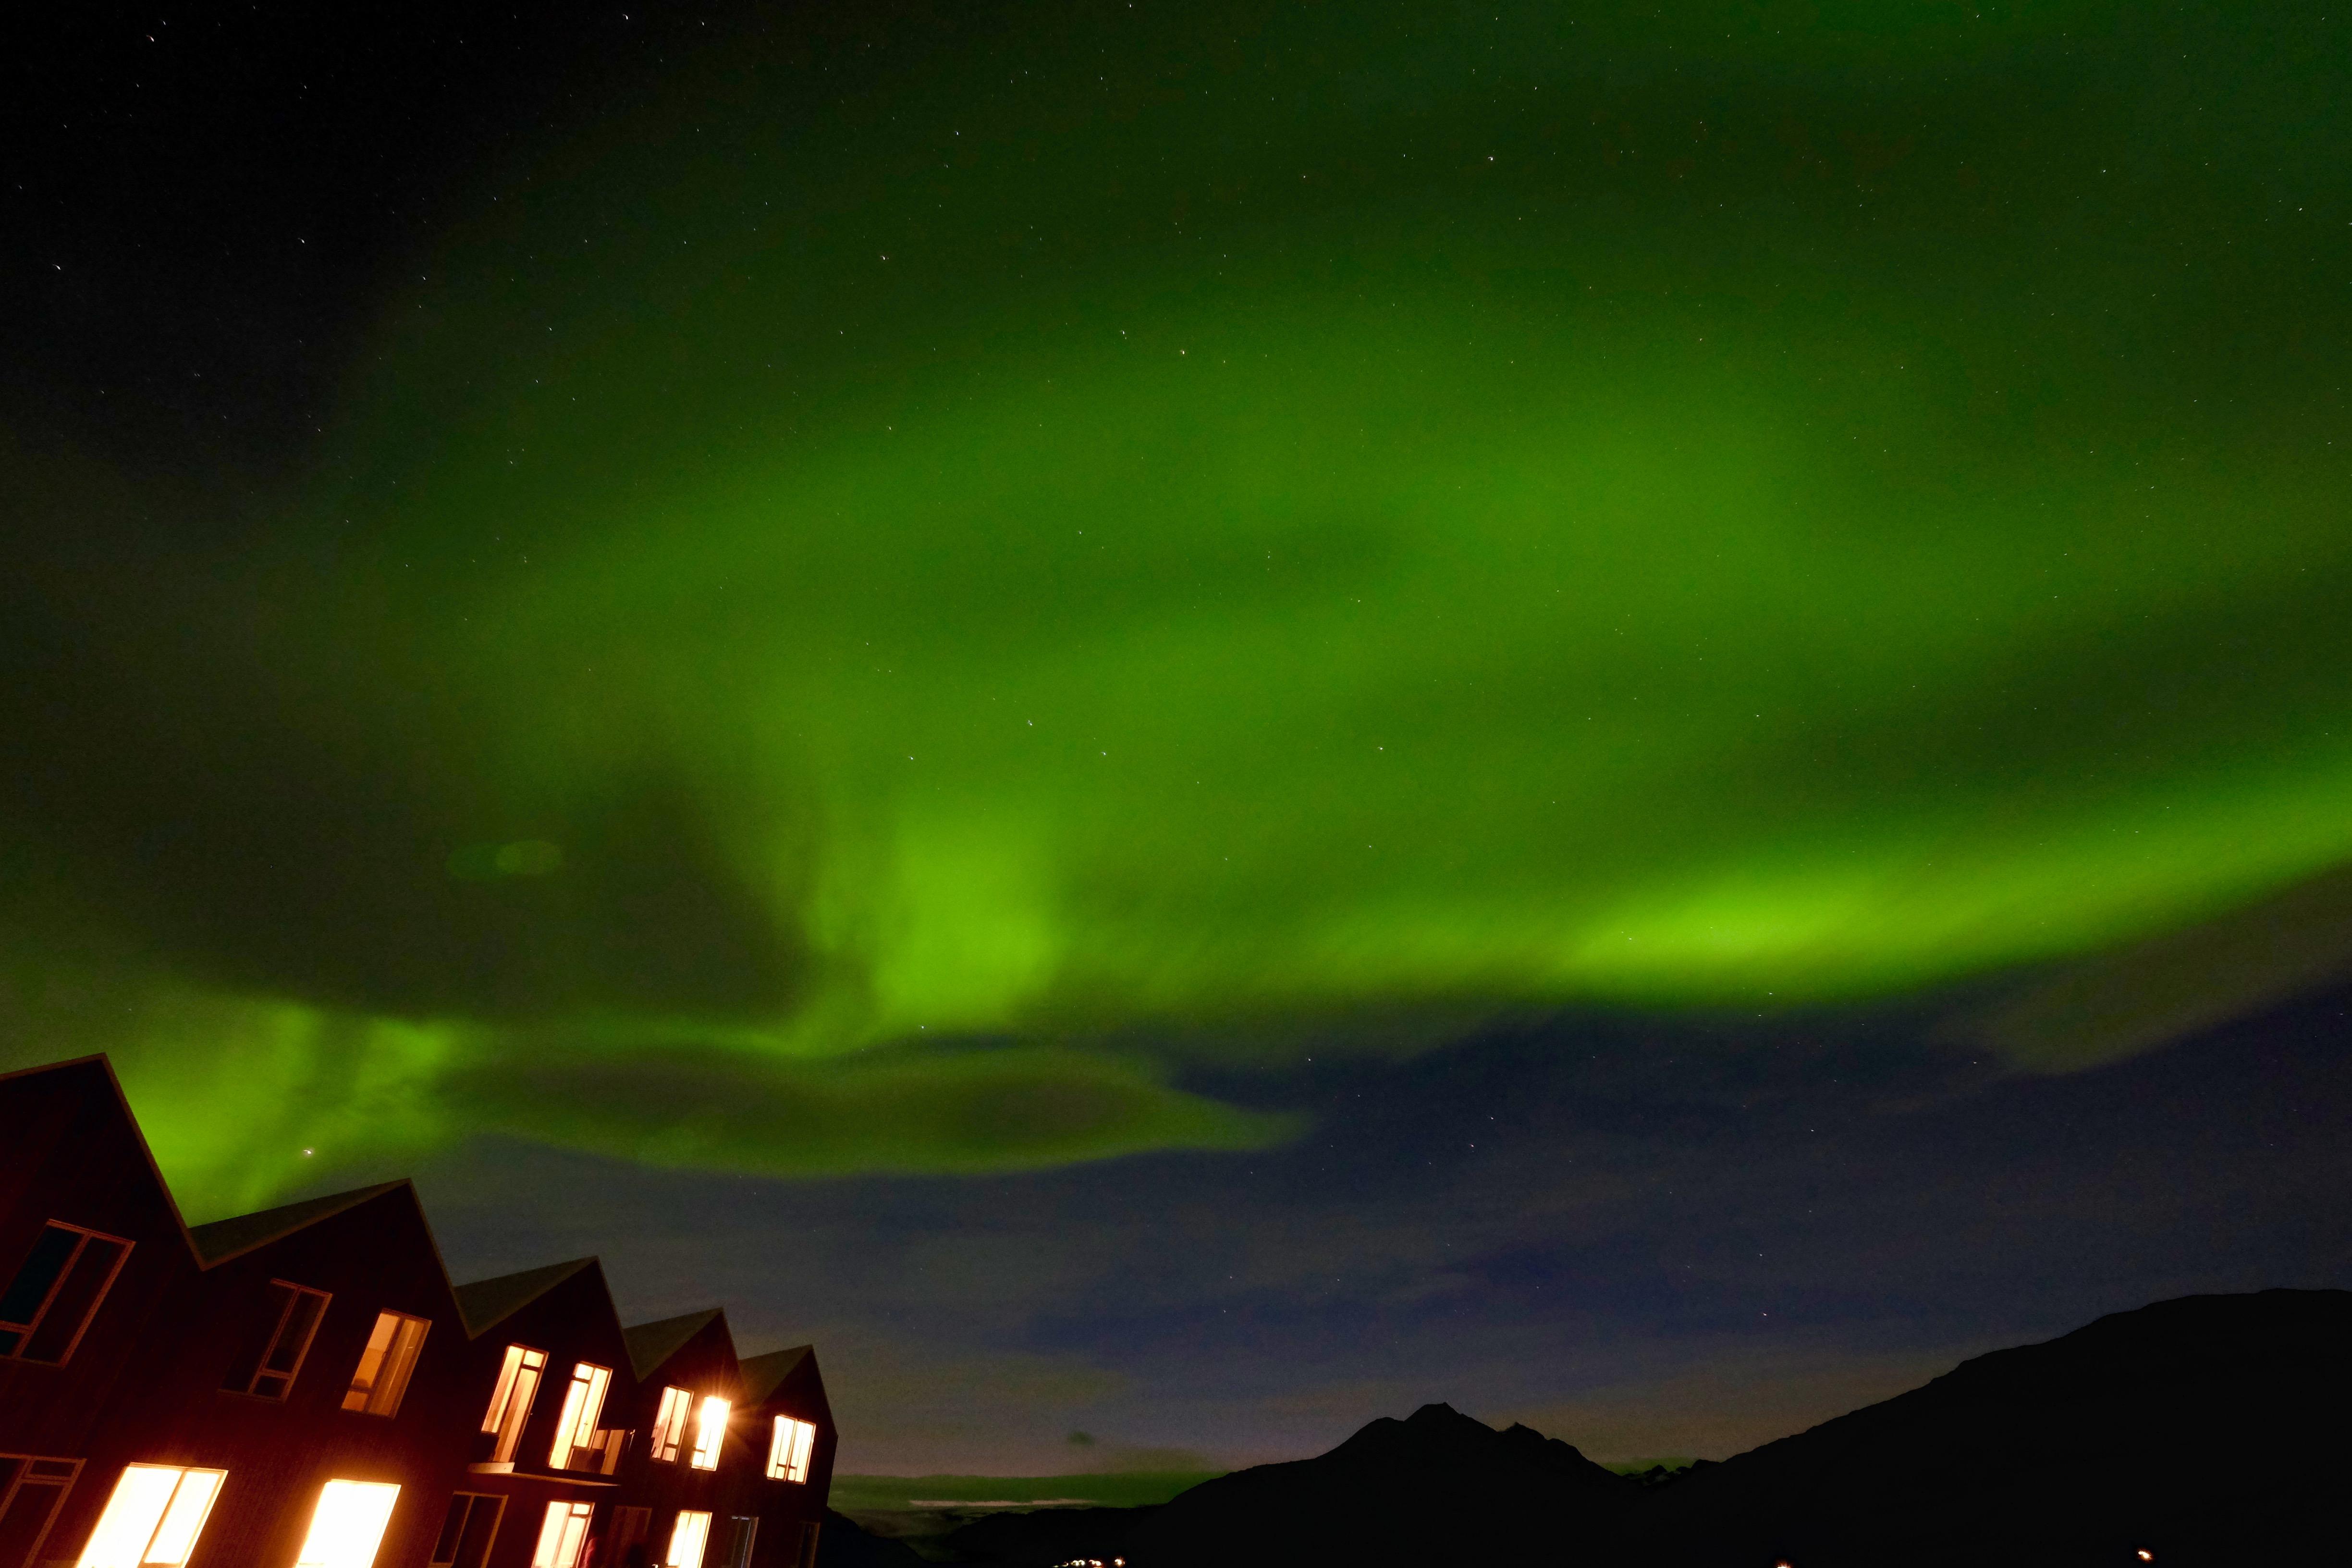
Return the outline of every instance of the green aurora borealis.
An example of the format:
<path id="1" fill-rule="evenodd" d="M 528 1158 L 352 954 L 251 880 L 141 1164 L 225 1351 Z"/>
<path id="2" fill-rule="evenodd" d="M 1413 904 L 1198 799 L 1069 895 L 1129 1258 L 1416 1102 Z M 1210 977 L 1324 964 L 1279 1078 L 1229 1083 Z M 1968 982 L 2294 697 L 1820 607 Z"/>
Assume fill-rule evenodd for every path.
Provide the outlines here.
<path id="1" fill-rule="evenodd" d="M 78 891 L 116 935 L 67 958 L 18 899 L 17 1005 L 45 1033 L 113 1052 L 167 1170 L 199 1210 L 264 1201 L 333 1162 L 381 1164 L 486 1130 L 669 1163 L 774 1171 L 982 1169 L 1282 1139 L 1295 1125 L 1176 1087 L 1184 1065 L 1419 1043 L 1465 1017 L 1559 1005 L 1765 1010 L 1885 998 L 2076 959 L 2227 913 L 2352 857 L 2352 552 L 2343 377 L 2352 298 L 2343 26 L 2278 8 L 1705 4 L 1622 21 L 1567 8 L 1294 7 L 1167 19 L 1107 4 L 994 22 L 893 13 L 791 42 L 734 35 L 488 167 L 427 264 L 397 285 L 305 478 L 262 501 L 270 543 L 192 572 L 186 609 L 131 655 L 189 767 L 193 848 L 137 900 Z M 140 882 L 95 829 L 34 825 L 47 888 Z M 213 808 L 259 776 L 334 809 Z M 235 920 L 190 892 L 211 863 L 235 863 Z"/>

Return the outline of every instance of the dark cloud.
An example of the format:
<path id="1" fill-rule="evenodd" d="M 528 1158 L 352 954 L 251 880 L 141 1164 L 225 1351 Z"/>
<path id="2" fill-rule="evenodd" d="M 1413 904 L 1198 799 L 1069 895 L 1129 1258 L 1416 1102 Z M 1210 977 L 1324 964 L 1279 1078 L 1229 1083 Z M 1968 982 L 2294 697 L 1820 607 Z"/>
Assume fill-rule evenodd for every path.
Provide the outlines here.
<path id="1" fill-rule="evenodd" d="M 2066 965 L 2016 984 L 1997 1003 L 1962 1015 L 1948 1026 L 1948 1038 L 1982 1046 L 2039 1070 L 2068 1071 L 2111 1061 L 2323 989 L 2352 971 L 2352 870 L 2339 868 L 2211 920 Z"/>
<path id="2" fill-rule="evenodd" d="M 1620 1019 L 1556 1019 L 1382 1065 L 1299 1061 L 1263 1101 L 1317 1120 L 1298 1142 L 1241 1156 L 1146 1154 L 1077 1170 L 952 1181 L 856 1177 L 808 1185 L 662 1174 L 490 1144 L 425 1173 L 453 1254 L 486 1269 L 554 1248 L 598 1247 L 646 1312 L 725 1296 L 763 1333 L 824 1342 L 856 1469 L 1066 1469 L 1074 1426 L 1112 1447 L 1186 1448 L 1233 1463 L 1326 1447 L 1364 1420 L 1443 1397 L 1491 1420 L 1527 1419 L 1607 1456 L 1727 1454 L 1916 1384 L 1976 1351 L 2061 1331 L 2099 1313 L 2186 1291 L 2346 1283 L 2342 1194 L 2352 1169 L 2336 1130 L 2352 1110 L 2347 997 L 2337 994 L 2136 1059 L 2062 1078 L 2010 1077 L 1940 1049 L 1889 1044 L 1886 1018 L 1673 1028 Z"/>

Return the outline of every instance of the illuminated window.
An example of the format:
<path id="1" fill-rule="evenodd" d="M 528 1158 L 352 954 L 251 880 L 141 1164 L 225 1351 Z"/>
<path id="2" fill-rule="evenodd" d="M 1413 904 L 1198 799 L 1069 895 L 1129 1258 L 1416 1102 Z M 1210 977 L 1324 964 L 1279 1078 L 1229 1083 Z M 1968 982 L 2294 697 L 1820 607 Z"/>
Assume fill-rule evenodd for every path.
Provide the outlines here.
<path id="1" fill-rule="evenodd" d="M 400 1489 L 398 1485 L 333 1479 L 324 1484 L 295 1568 L 371 1568 Z"/>
<path id="2" fill-rule="evenodd" d="M 341 1406 L 345 1410 L 390 1416 L 396 1413 L 430 1324 L 428 1321 L 387 1310 L 380 1313 Z"/>
<path id="3" fill-rule="evenodd" d="M 142 1564 L 183 1564 L 188 1560 L 226 1477 L 226 1471 L 135 1464 L 126 1467 L 80 1558 L 77 1568 L 141 1568 Z"/>
<path id="4" fill-rule="evenodd" d="M 480 1430 L 498 1435 L 491 1462 L 501 1464 L 511 1463 L 547 1361 L 545 1352 L 519 1345 L 509 1346 Z"/>
<path id="5" fill-rule="evenodd" d="M 664 1389 L 651 1439 L 650 1458 L 664 1462 L 675 1462 L 680 1450 L 692 1404 L 692 1397 L 685 1389 L 670 1386 Z"/>
<path id="6" fill-rule="evenodd" d="M 275 1400 L 284 1400 L 304 1359 L 330 1299 L 329 1293 L 281 1280 L 271 1280 L 268 1289 L 267 1304 L 252 1347 L 234 1363 L 226 1387 Z"/>
<path id="7" fill-rule="evenodd" d="M 576 1568 L 581 1561 L 593 1513 L 593 1503 L 559 1501 L 548 1503 L 541 1530 L 531 1561 L 531 1568 Z"/>
<path id="8" fill-rule="evenodd" d="M 453 1496 L 430 1561 L 432 1568 L 480 1568 L 486 1563 L 499 1527 L 506 1500 L 499 1496 L 459 1492 Z"/>
<path id="9" fill-rule="evenodd" d="M 665 1562 L 668 1568 L 700 1568 L 712 1516 L 707 1511 L 681 1510 L 677 1516 Z"/>
<path id="10" fill-rule="evenodd" d="M 132 1246 L 131 1242 L 52 1219 L 45 1226 L 5 1289 L 0 1289 L 0 1357 L 53 1363 L 67 1362 L 116 1277 Z"/>
<path id="11" fill-rule="evenodd" d="M 717 1468 L 731 1407 L 729 1401 L 717 1396 L 708 1396 L 701 1402 L 698 1423 L 690 1464 L 695 1468 L 711 1471 Z"/>
<path id="12" fill-rule="evenodd" d="M 766 1473 L 770 1478 L 802 1483 L 808 1479 L 810 1459 L 816 1430 L 814 1425 L 787 1416 L 775 1416 Z"/>
<path id="13" fill-rule="evenodd" d="M 551 1468 L 565 1468 L 580 1465 L 583 1455 L 593 1457 L 602 1449 L 605 1438 L 596 1430 L 611 1374 L 610 1370 L 589 1363 L 577 1363 L 566 1394 L 549 1461 Z"/>

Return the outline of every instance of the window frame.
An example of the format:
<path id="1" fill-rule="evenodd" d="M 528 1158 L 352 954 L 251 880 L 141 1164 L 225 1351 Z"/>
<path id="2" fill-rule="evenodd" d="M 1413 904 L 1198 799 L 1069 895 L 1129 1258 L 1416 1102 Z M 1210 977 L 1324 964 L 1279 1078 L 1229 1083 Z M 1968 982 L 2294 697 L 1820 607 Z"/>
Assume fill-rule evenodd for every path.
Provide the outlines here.
<path id="1" fill-rule="evenodd" d="M 211 1513 L 226 1486 L 229 1471 L 216 1468 L 131 1462 L 124 1465 L 76 1562 L 76 1568 L 142 1568 L 151 1562 L 167 1568 L 182 1568 L 194 1554 Z M 169 1474 L 173 1479 L 128 1559 L 117 1555 L 121 1543 L 131 1539 L 127 1533 L 118 1541 L 104 1541 L 110 1522 L 121 1518 L 126 1529 L 143 1505 L 136 1502 L 130 1489 L 134 1473 Z M 150 1554 L 183 1504 L 183 1491 L 192 1476 L 211 1477 L 211 1485 L 196 1506 L 194 1521 L 179 1521 L 186 1537 L 176 1557 L 152 1558 Z"/>
<path id="2" fill-rule="evenodd" d="M 455 1568 L 465 1550 L 466 1539 L 473 1527 L 480 1504 L 491 1503 L 490 1521 L 480 1560 L 485 1565 L 489 1561 L 503 1521 L 503 1512 L 509 1499 L 505 1494 L 458 1490 L 452 1493 L 441 1531 L 428 1554 L 428 1568 Z M 445 1558 L 439 1554 L 445 1542 L 450 1546 L 450 1555 Z M 461 1517 L 457 1513 L 457 1505 L 462 1499 L 467 1506 Z M 457 1525 L 454 1540 L 450 1530 L 453 1521 Z"/>
<path id="3" fill-rule="evenodd" d="M 583 1557 L 593 1523 L 594 1506 L 593 1502 L 560 1499 L 547 1502 L 541 1531 L 530 1559 L 530 1568 L 576 1568 Z M 562 1550 L 567 1536 L 572 1542 L 568 1556 Z M 569 1528 L 575 1521 L 580 1526 L 575 1536 Z"/>
<path id="4" fill-rule="evenodd" d="M 0 1286 L 0 1296 L 11 1289 L 30 1264 L 46 1234 L 55 1229 L 78 1237 L 43 1297 L 26 1320 L 0 1322 L 0 1340 L 14 1335 L 13 1342 L 0 1347 L 0 1360 L 20 1361 L 28 1364 L 64 1365 L 70 1360 L 111 1290 L 136 1244 L 131 1239 L 53 1217 L 47 1219 L 5 1286 Z M 75 1276 L 93 1241 L 115 1246 L 120 1248 L 68 1341 L 53 1359 L 26 1354 L 46 1323 L 49 1313 Z"/>
<path id="5" fill-rule="evenodd" d="M 29 1490 L 37 1489 L 53 1491 L 42 1524 L 29 1538 L 25 1561 L 27 1564 L 43 1562 L 40 1552 L 82 1470 L 85 1461 L 79 1458 L 22 1453 L 0 1453 L 0 1467 L 14 1461 L 17 1467 L 0 1489 L 0 1524 L 4 1524 Z"/>
<path id="6" fill-rule="evenodd" d="M 490 1463 L 511 1465 L 549 1364 L 549 1352 L 519 1343 L 509 1343 L 481 1430 L 485 1433 L 497 1435 Z"/>
<path id="7" fill-rule="evenodd" d="M 281 1305 L 278 1317 L 242 1388 L 232 1387 L 230 1391 L 277 1403 L 284 1403 L 305 1362 L 332 1300 L 332 1293 L 289 1280 L 273 1279 L 268 1282 L 270 1289 L 289 1292 Z M 271 1370 L 269 1362 L 279 1347 L 297 1308 L 305 1297 L 318 1298 L 318 1310 L 304 1331 L 289 1367 L 281 1373 Z M 265 1378 L 283 1378 L 283 1384 L 273 1393 L 259 1386 Z"/>
<path id="8" fill-rule="evenodd" d="M 694 1413 L 695 1399 L 690 1391 L 673 1385 L 666 1385 L 664 1389 L 650 1436 L 648 1458 L 657 1462 L 677 1463 L 683 1448 L 687 1426 Z"/>
<path id="9" fill-rule="evenodd" d="M 586 1468 L 577 1463 L 582 1455 L 600 1455 L 607 1444 L 600 1425 L 604 1401 L 609 1394 L 614 1369 L 584 1361 L 578 1361 L 568 1384 L 549 1458 L 550 1468 L 561 1471 Z"/>
<path id="10" fill-rule="evenodd" d="M 671 1535 L 663 1556 L 664 1568 L 701 1568 L 707 1556 L 709 1529 L 713 1517 L 712 1511 L 680 1509 L 675 1517 Z M 700 1521 L 699 1528 L 692 1533 L 694 1549 L 690 1561 L 680 1561 L 678 1552 L 686 1527 L 686 1521 L 690 1519 Z"/>
<path id="11" fill-rule="evenodd" d="M 391 1418 L 396 1415 L 433 1323 L 430 1319 L 392 1309 L 380 1309 L 340 1406 L 343 1411 Z M 377 1339 L 389 1326 L 390 1335 L 379 1350 Z M 412 1325 L 416 1330 L 412 1339 L 406 1332 Z"/>
<path id="12" fill-rule="evenodd" d="M 723 1568 L 751 1568 L 760 1521 L 756 1514 L 727 1516 L 730 1527 Z"/>
<path id="13" fill-rule="evenodd" d="M 372 1568 L 381 1552 L 394 1510 L 397 1509 L 404 1488 L 398 1483 L 361 1481 L 352 1478 L 331 1478 L 322 1484 L 293 1568 Z M 313 1548 L 320 1544 L 319 1532 L 330 1497 L 338 1487 L 371 1496 L 389 1492 L 389 1497 L 382 1498 L 383 1509 L 365 1558 L 355 1562 L 326 1552 L 312 1556 Z"/>
<path id="14" fill-rule="evenodd" d="M 815 1424 L 779 1413 L 773 1418 L 766 1473 L 769 1479 L 806 1485 L 812 1466 L 817 1430 Z"/>
<path id="15" fill-rule="evenodd" d="M 707 1395 L 699 1402 L 694 1446 L 689 1459 L 689 1468 L 716 1472 L 721 1458 L 726 1433 L 732 1413 L 732 1402 L 718 1395 Z"/>

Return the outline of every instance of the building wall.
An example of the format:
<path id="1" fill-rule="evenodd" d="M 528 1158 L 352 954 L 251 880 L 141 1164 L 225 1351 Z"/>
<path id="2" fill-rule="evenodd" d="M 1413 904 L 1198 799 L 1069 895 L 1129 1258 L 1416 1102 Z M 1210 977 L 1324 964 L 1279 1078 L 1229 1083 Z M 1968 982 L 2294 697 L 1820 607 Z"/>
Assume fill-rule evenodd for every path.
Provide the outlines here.
<path id="1" fill-rule="evenodd" d="M 373 1568 L 426 1568 L 454 1493 L 499 1497 L 506 1506 L 485 1568 L 529 1568 L 550 1500 L 590 1501 L 598 1552 L 579 1568 L 620 1568 L 608 1546 L 618 1508 L 648 1510 L 646 1542 L 657 1563 L 678 1508 L 704 1509 L 715 1516 L 705 1568 L 724 1568 L 727 1517 L 759 1517 L 754 1568 L 796 1568 L 802 1524 L 821 1517 L 835 1438 L 812 1356 L 757 1409 L 745 1409 L 739 1363 L 723 1317 L 716 1317 L 640 1381 L 601 1268 L 593 1261 L 495 1321 L 468 1327 L 412 1188 L 402 1183 L 207 1263 L 183 1225 L 102 1058 L 0 1077 L 0 1289 L 5 1289 L 51 1218 L 129 1240 L 131 1249 L 71 1355 L 59 1366 L 0 1356 L 0 1493 L 25 1454 L 81 1462 L 37 1549 L 0 1512 L 0 1568 L 72 1568 L 127 1464 L 170 1464 L 228 1473 L 186 1568 L 295 1568 L 321 1487 L 331 1479 L 393 1483 L 401 1488 Z M 331 1293 L 305 1357 L 282 1400 L 223 1387 L 275 1317 L 274 1280 Z M 649 1461 L 645 1448 L 662 1386 L 674 1384 L 737 1402 L 716 1473 Z M 549 1462 L 565 1389 L 579 1361 L 611 1371 L 600 1426 L 630 1434 L 612 1473 L 553 1470 Z M 341 1407 L 379 1312 L 390 1309 L 430 1324 L 399 1408 L 389 1417 Z M 480 1430 L 509 1344 L 546 1351 L 549 1362 L 509 1470 L 485 1470 L 494 1438 Z M 781 1398 L 820 1427 L 808 1485 L 767 1479 L 767 1415 Z"/>
<path id="2" fill-rule="evenodd" d="M 330 1479 L 393 1483 L 403 1487 L 380 1550 L 380 1563 L 424 1563 L 440 1522 L 433 1499 L 446 1494 L 464 1461 L 448 1438 L 462 1420 L 462 1383 L 471 1349 L 414 1192 L 403 1187 L 206 1271 L 190 1295 L 168 1304 L 154 1324 L 163 1373 L 123 1405 L 93 1464 L 111 1475 L 123 1464 L 167 1452 L 178 1462 L 226 1468 L 231 1474 L 202 1543 L 229 1563 L 292 1564 L 303 1543 L 317 1499 Z M 240 1348 L 250 1342 L 258 1320 L 275 1320 L 268 1287 L 274 1279 L 331 1291 L 331 1299 L 299 1373 L 282 1402 L 223 1388 Z M 390 1417 L 341 1407 L 379 1312 L 388 1310 L 424 1319 L 431 1325 L 399 1406 Z"/>
<path id="3" fill-rule="evenodd" d="M 763 1482 L 770 1493 L 763 1501 L 762 1531 L 751 1568 L 801 1568 L 814 1561 L 815 1535 L 823 1521 L 837 1447 L 837 1433 L 813 1350 L 767 1395 L 751 1405 L 741 1426 L 749 1432 L 756 1449 L 746 1473 L 762 1477 L 772 1418 L 782 1414 L 817 1426 L 805 1484 Z"/>
<path id="4" fill-rule="evenodd" d="M 509 1345 L 520 1345 L 548 1352 L 547 1370 L 507 1474 L 467 1470 L 457 1489 L 509 1500 L 486 1568 L 528 1568 L 550 1501 L 586 1501 L 597 1506 L 594 1533 L 608 1528 L 611 1509 L 621 1502 L 618 1479 L 592 1471 L 555 1470 L 549 1462 L 562 1412 L 563 1394 L 579 1363 L 605 1367 L 611 1373 L 601 1422 L 607 1429 L 624 1420 L 635 1403 L 635 1384 L 623 1333 L 600 1266 L 593 1263 L 512 1314 L 478 1331 L 467 1387 L 465 1452 L 468 1465 L 488 1462 L 495 1437 L 479 1430 Z"/>
<path id="5" fill-rule="evenodd" d="M 634 1416 L 640 1437 L 632 1446 L 625 1469 L 632 1499 L 650 1509 L 652 1528 L 647 1539 L 649 1560 L 657 1560 L 679 1510 L 710 1512 L 714 1520 L 707 1563 L 722 1563 L 727 1544 L 726 1521 L 736 1513 L 755 1510 L 744 1504 L 764 1456 L 751 1452 L 742 1435 L 745 1423 L 739 1365 L 723 1317 L 716 1317 L 642 1378 Z M 663 1391 L 672 1385 L 687 1390 L 697 1411 L 703 1397 L 714 1395 L 730 1401 L 730 1416 L 715 1470 L 696 1470 L 691 1463 L 698 1425 L 690 1418 L 677 1458 L 665 1462 L 653 1458 L 650 1437 Z"/>

